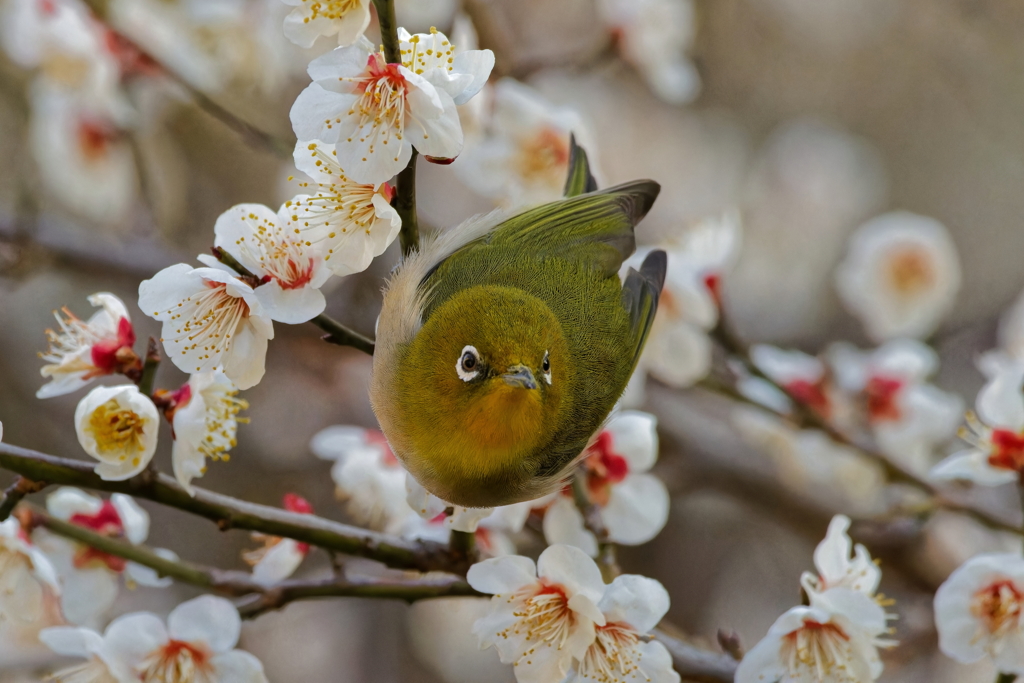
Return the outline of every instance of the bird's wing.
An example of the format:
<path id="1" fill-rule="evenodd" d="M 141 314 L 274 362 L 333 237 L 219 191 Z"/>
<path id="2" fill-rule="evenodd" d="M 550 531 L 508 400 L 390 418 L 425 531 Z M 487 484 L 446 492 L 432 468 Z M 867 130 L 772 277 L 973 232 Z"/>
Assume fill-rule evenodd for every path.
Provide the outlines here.
<path id="1" fill-rule="evenodd" d="M 483 235 L 462 246 L 437 263 L 423 278 L 420 284 L 430 286 L 443 298 L 466 283 L 466 278 L 472 280 L 506 266 L 505 260 L 515 255 L 527 254 L 536 259 L 552 258 L 584 265 L 610 277 L 617 274 L 622 264 L 635 250 L 634 226 L 647 214 L 661 187 L 652 180 L 640 180 L 599 191 L 566 198 L 531 209 L 505 220 Z"/>
<path id="2" fill-rule="evenodd" d="M 667 270 L 667 253 L 660 250 L 654 250 L 647 255 L 642 263 L 639 271 L 630 268 L 623 284 L 622 297 L 623 305 L 630 315 L 630 337 L 633 368 L 638 360 L 654 319 Z"/>
<path id="3" fill-rule="evenodd" d="M 569 169 L 563 195 L 567 198 L 598 190 L 598 185 L 590 170 L 589 160 L 586 151 L 577 144 L 575 135 L 570 135 L 570 152 Z"/>

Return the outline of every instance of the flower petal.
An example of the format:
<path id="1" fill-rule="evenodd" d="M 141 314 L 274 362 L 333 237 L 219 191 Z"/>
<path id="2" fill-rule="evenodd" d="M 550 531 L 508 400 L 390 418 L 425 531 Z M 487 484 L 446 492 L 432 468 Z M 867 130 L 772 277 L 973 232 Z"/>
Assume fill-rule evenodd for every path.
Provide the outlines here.
<path id="1" fill-rule="evenodd" d="M 532 559 L 522 556 L 513 555 L 489 559 L 475 564 L 469 569 L 467 580 L 474 589 L 483 593 L 504 595 L 513 593 L 524 586 L 531 584 L 537 580 L 536 566 Z"/>
<path id="2" fill-rule="evenodd" d="M 572 546 L 564 545 L 549 546 L 540 556 L 537 565 L 538 576 L 552 583 L 562 586 L 570 599 L 577 593 L 584 595 L 595 604 L 599 602 L 605 590 L 605 585 L 599 569 L 593 559 L 581 550 Z"/>
<path id="3" fill-rule="evenodd" d="M 232 650 L 240 637 L 241 620 L 234 606 L 227 600 L 209 595 L 204 595 L 178 605 L 168 616 L 168 631 L 172 639 L 203 643 L 216 653 L 223 653 Z"/>
<path id="4" fill-rule="evenodd" d="M 624 574 L 616 577 L 608 587 L 598 606 L 609 623 L 627 623 L 641 634 L 649 632 L 666 614 L 670 605 L 670 599 L 667 591 L 660 582 L 644 576 Z"/>

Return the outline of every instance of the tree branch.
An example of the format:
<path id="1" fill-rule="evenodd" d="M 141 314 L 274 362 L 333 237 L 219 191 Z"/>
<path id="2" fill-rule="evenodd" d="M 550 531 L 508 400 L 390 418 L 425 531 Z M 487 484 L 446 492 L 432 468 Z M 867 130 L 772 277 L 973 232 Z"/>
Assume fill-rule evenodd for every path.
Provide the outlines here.
<path id="1" fill-rule="evenodd" d="M 289 538 L 331 551 L 373 559 L 392 567 L 425 571 L 440 570 L 464 575 L 469 566 L 465 560 L 452 555 L 444 545 L 428 542 L 412 542 L 328 520 L 314 515 L 298 514 L 272 507 L 251 503 L 197 488 L 193 498 L 174 479 L 165 475 L 148 471 L 125 481 L 106 481 L 99 478 L 87 462 L 60 458 L 0 442 L 0 467 L 37 481 L 43 481 L 53 485 L 71 485 L 94 490 L 124 493 L 185 511 L 214 521 L 221 530 L 236 528 Z"/>
<path id="2" fill-rule="evenodd" d="M 272 586 L 265 586 L 254 581 L 250 573 L 209 567 L 162 557 L 146 546 L 132 544 L 124 540 L 101 535 L 84 527 L 60 520 L 33 507 L 30 511 L 30 526 L 45 528 L 56 534 L 82 543 L 107 554 L 122 558 L 150 568 L 163 576 L 229 596 L 256 595 L 255 599 L 238 607 L 244 618 L 252 618 L 297 600 L 327 597 L 362 597 L 400 599 L 409 602 L 427 598 L 460 595 L 480 595 L 458 576 L 429 576 L 412 580 L 395 581 L 366 578 L 353 581 L 342 577 L 313 580 L 288 580 Z"/>
<path id="3" fill-rule="evenodd" d="M 372 340 L 325 315 L 321 314 L 309 321 L 327 333 L 322 339 L 329 343 L 344 346 L 350 346 L 372 356 L 375 349 L 375 342 Z"/>
<path id="4" fill-rule="evenodd" d="M 702 683 L 733 683 L 738 664 L 731 656 L 700 649 L 684 641 L 669 634 L 661 628 L 657 628 L 652 631 L 653 638 L 662 643 L 671 654 L 675 670 L 684 680 Z"/>
<path id="5" fill-rule="evenodd" d="M 31 493 L 36 493 L 42 491 L 48 484 L 42 481 L 35 481 L 25 477 L 20 476 L 4 491 L 2 500 L 0 500 L 0 522 L 5 522 L 14 509 L 25 496 Z"/>
<path id="6" fill-rule="evenodd" d="M 882 453 L 852 439 L 801 402 L 784 387 L 762 372 L 753 362 L 745 345 L 734 335 L 726 322 L 723 311 L 718 326 L 711 332 L 711 336 L 728 353 L 740 360 L 751 374 L 769 383 L 789 397 L 794 407 L 793 417 L 800 429 L 816 429 L 822 431 L 834 441 L 853 448 L 881 465 L 889 481 L 906 484 L 928 494 L 937 506 L 969 516 L 989 528 L 1021 535 L 1022 531 L 1020 525 L 1010 523 L 971 506 L 949 499 L 940 488 L 899 465 Z M 751 400 L 734 388 L 713 380 L 704 380 L 699 384 L 704 388 L 723 394 L 734 400 L 754 405 L 762 409 L 768 408 Z"/>

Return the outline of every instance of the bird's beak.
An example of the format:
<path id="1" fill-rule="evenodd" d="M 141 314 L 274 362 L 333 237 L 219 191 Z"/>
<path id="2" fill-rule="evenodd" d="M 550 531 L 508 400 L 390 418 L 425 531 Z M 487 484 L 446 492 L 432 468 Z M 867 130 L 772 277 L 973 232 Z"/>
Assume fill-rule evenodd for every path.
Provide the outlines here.
<path id="1" fill-rule="evenodd" d="M 516 365 L 509 368 L 507 373 L 501 376 L 508 385 L 528 389 L 537 389 L 537 384 L 533 374 L 530 369 L 522 365 Z"/>

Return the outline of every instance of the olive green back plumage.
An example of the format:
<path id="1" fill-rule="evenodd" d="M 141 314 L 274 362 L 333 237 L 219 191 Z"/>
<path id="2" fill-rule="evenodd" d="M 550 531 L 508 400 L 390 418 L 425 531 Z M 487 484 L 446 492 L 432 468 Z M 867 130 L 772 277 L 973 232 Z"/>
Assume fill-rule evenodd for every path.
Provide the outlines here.
<path id="1" fill-rule="evenodd" d="M 472 285 L 491 285 L 518 288 L 546 302 L 558 320 L 569 347 L 572 370 L 567 391 L 574 398 L 559 417 L 552 439 L 539 449 L 532 465 L 535 477 L 556 477 L 579 455 L 621 395 L 634 368 L 653 319 L 665 271 L 664 254 L 659 251 L 640 272 L 631 271 L 623 284 L 618 275 L 624 260 L 635 250 L 634 225 L 647 213 L 660 188 L 653 181 L 640 181 L 540 206 L 505 221 L 484 236 L 458 249 L 435 267 L 419 284 L 428 293 L 423 312 L 424 320 L 453 295 Z"/>

